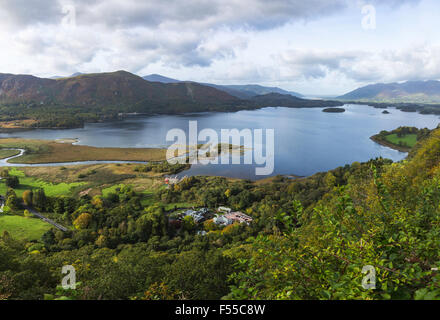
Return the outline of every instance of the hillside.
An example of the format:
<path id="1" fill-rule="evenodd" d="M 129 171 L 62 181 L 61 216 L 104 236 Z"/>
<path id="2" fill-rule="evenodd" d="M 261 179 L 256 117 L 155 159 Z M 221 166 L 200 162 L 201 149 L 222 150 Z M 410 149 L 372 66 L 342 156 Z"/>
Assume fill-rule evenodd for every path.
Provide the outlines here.
<path id="1" fill-rule="evenodd" d="M 272 93 L 287 94 L 298 97 L 302 97 L 302 95 L 296 92 L 289 91 L 276 87 L 268 87 L 255 84 L 239 85 L 221 85 L 209 83 L 199 83 L 203 85 L 212 87 L 225 92 L 240 99 L 248 99 L 258 95 L 262 95 Z M 143 79 L 149 81 L 167 83 L 177 83 L 182 81 L 178 80 L 157 74 L 151 74 L 143 77 Z"/>
<path id="2" fill-rule="evenodd" d="M 7 193 L 8 214 L 0 223 L 0 248 L 0 295 L 5 299 L 53 299 L 61 295 L 66 299 L 110 300 L 191 299 L 287 299 L 335 299 L 375 300 L 404 299 L 439 299 L 440 211 L 440 130 L 436 129 L 417 142 L 405 161 L 394 163 L 390 160 L 379 158 L 363 163 L 356 162 L 308 177 L 295 179 L 279 176 L 257 182 L 217 177 L 191 176 L 164 189 L 163 176 L 175 168 L 164 163 L 145 165 L 114 164 L 86 166 L 16 168 L 3 171 L 2 175 L 18 177 L 20 185 Z M 33 204 L 52 219 L 73 230 L 63 233 L 51 228 L 36 240 L 36 219 L 22 218 L 23 207 L 15 200 L 34 185 L 42 188 Z M 190 208 L 205 208 L 214 214 L 219 203 L 248 215 L 253 219 L 250 224 L 236 223 L 226 226 L 218 225 L 211 219 L 198 223 L 182 216 Z M 58 292 L 56 288 L 64 261 L 74 261 L 82 284 L 76 291 Z M 365 266 L 375 271 L 374 291 L 364 287 Z M 12 216 L 16 220 L 26 219 L 28 226 L 17 234 L 17 221 L 10 221 Z M 0 182 L 5 194 L 6 185 Z M 121 284 L 108 287 L 108 283 Z"/>
<path id="3" fill-rule="evenodd" d="M 44 79 L 26 75 L 0 74 L 0 103 L 27 103 L 32 102 L 42 105 L 59 104 L 66 106 L 110 107 L 109 106 L 123 107 L 122 111 L 154 112 L 178 109 L 193 111 L 203 105 L 209 110 L 213 106 L 222 106 L 239 103 L 238 99 L 222 91 L 195 83 L 182 83 L 168 84 L 147 81 L 133 74 L 123 71 L 118 71 L 110 73 L 85 74 L 74 77 L 55 79 Z"/>
<path id="4" fill-rule="evenodd" d="M 433 103 L 440 102 L 440 81 L 432 80 L 427 81 L 409 81 L 402 83 L 390 83 L 386 84 L 382 83 L 368 85 L 357 89 L 339 97 L 336 99 L 347 100 L 367 101 L 402 102 L 427 103 Z"/>
<path id="5" fill-rule="evenodd" d="M 5 131 L 15 130 L 23 128 L 65 128 L 82 127 L 85 122 L 93 122 L 118 119 L 122 115 L 127 113 L 158 114 L 175 114 L 191 112 L 227 112 L 254 109 L 271 106 L 279 106 L 296 108 L 301 107 L 327 107 L 343 105 L 339 102 L 319 100 L 309 100 L 298 98 L 288 94 L 271 93 L 249 97 L 249 94 L 239 96 L 247 97 L 240 99 L 233 93 L 234 89 L 222 90 L 195 82 L 181 81 L 174 83 L 152 82 L 125 71 L 119 71 L 108 73 L 84 74 L 54 79 L 46 79 L 28 75 L 0 74 L 0 130 Z"/>

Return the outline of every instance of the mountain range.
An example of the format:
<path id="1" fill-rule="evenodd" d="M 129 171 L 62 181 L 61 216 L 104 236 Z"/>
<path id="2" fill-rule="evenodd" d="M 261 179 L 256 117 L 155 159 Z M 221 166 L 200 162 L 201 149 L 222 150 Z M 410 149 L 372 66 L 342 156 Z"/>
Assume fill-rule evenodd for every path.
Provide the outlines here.
<path id="1" fill-rule="evenodd" d="M 380 102 L 396 102 L 419 103 L 440 103 L 440 81 L 432 80 L 426 81 L 408 81 L 401 83 L 381 83 L 373 84 L 362 87 L 336 98 L 339 100 L 348 100 Z"/>
<path id="2" fill-rule="evenodd" d="M 226 92 L 231 95 L 241 99 L 249 99 L 256 96 L 261 95 L 272 93 L 277 93 L 287 95 L 291 95 L 297 97 L 302 97 L 302 95 L 296 92 L 290 91 L 285 90 L 277 87 L 268 87 L 255 84 L 239 85 L 222 85 L 207 83 L 199 83 L 201 84 L 215 88 L 222 91 Z M 149 74 L 151 75 L 144 76 L 143 79 L 150 81 L 157 82 L 168 83 L 189 82 L 187 81 L 182 81 L 175 79 L 156 74 Z"/>

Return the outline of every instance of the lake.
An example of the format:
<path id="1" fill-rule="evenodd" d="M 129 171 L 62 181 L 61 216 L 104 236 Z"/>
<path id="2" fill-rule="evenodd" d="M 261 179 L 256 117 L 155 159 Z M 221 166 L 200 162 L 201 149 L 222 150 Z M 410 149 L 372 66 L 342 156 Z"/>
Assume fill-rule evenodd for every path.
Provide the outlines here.
<path id="1" fill-rule="evenodd" d="M 323 113 L 321 108 L 292 108 L 272 107 L 255 110 L 224 113 L 203 113 L 179 115 L 165 115 L 145 117 L 134 117 L 119 121 L 86 124 L 84 128 L 60 130 L 42 129 L 10 133 L 1 133 L 0 137 L 15 137 L 39 139 L 79 138 L 78 144 L 100 147 L 165 147 L 173 142 L 166 142 L 166 133 L 173 128 L 179 128 L 188 131 L 188 121 L 198 120 L 198 129 L 211 128 L 220 133 L 220 129 L 275 129 L 274 148 L 274 170 L 272 174 L 307 176 L 321 171 L 325 171 L 357 161 L 362 162 L 380 156 L 397 161 L 402 160 L 407 154 L 377 144 L 368 138 L 382 130 L 391 130 L 401 126 L 409 126 L 435 128 L 439 122 L 439 116 L 403 112 L 393 108 L 388 108 L 389 114 L 382 114 L 383 110 L 364 105 L 345 105 L 346 113 Z M 255 165 L 205 165 L 197 164 L 180 175 L 215 175 L 239 178 L 254 179 L 264 178 L 267 176 L 255 176 Z"/>

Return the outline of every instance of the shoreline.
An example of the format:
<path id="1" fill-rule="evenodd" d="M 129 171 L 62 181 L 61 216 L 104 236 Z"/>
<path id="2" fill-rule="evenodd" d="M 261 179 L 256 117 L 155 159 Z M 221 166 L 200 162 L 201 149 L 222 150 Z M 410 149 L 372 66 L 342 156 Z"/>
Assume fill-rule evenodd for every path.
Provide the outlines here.
<path id="1" fill-rule="evenodd" d="M 379 135 L 374 135 L 370 137 L 371 140 L 380 145 L 396 150 L 402 152 L 407 153 L 412 149 L 409 147 L 404 147 L 393 144 L 387 141 L 385 141 L 379 138 Z"/>

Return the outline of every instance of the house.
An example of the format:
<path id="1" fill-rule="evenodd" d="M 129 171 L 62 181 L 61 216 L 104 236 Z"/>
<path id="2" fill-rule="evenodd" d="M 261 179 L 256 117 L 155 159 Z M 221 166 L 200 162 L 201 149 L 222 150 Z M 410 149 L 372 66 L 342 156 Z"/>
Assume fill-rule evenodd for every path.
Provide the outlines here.
<path id="1" fill-rule="evenodd" d="M 223 212 L 230 213 L 232 211 L 231 208 L 220 206 L 218 209 L 219 212 Z"/>
<path id="2" fill-rule="evenodd" d="M 213 221 L 217 224 L 225 225 L 229 225 L 235 223 L 245 223 L 249 225 L 253 220 L 251 217 L 241 212 L 232 212 L 222 215 L 216 215 L 216 216 Z"/>
<path id="3" fill-rule="evenodd" d="M 196 211 L 194 210 L 188 210 L 183 213 L 183 216 L 189 216 L 193 217 L 194 221 L 197 223 L 203 222 L 203 221 L 208 219 L 209 217 L 209 210 L 206 208 L 202 208 Z"/>
<path id="4" fill-rule="evenodd" d="M 233 223 L 232 220 L 231 220 L 224 216 L 226 215 L 216 215 L 213 220 L 214 223 L 217 224 L 221 225 L 225 225 L 225 226 Z"/>
<path id="5" fill-rule="evenodd" d="M 225 215 L 226 217 L 234 222 L 245 223 L 249 225 L 253 220 L 252 217 L 249 216 L 241 212 L 232 212 L 230 213 Z"/>

